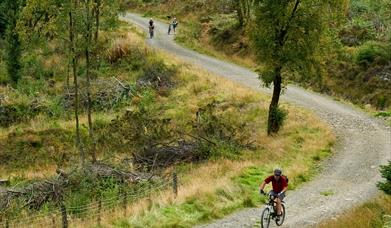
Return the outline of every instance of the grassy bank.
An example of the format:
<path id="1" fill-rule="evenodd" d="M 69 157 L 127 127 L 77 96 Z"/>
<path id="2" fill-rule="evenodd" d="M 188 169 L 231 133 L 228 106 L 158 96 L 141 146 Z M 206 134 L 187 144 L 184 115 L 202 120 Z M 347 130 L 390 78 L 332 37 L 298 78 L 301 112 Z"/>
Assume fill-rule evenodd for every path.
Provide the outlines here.
<path id="1" fill-rule="evenodd" d="M 378 227 L 391 227 L 391 197 L 382 194 L 375 198 L 362 205 L 352 209 L 345 213 L 335 219 L 326 221 L 317 227 L 324 228 L 355 228 Z"/>

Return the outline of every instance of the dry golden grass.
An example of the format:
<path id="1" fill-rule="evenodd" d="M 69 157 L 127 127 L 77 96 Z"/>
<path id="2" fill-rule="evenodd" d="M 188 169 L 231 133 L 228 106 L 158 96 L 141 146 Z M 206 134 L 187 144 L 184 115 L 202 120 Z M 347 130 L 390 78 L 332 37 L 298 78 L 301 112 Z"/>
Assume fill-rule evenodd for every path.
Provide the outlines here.
<path id="1" fill-rule="evenodd" d="M 354 228 L 383 227 L 385 221 L 389 222 L 388 223 L 388 227 L 391 226 L 391 196 L 379 195 L 379 196 L 362 205 L 355 208 L 334 219 L 328 220 L 317 226 L 320 228 Z"/>
<path id="2" fill-rule="evenodd" d="M 142 55 L 147 56 L 148 54 L 148 50 L 143 42 L 139 37 L 133 34 L 129 33 L 124 33 L 121 37 L 117 38 L 112 42 L 112 46 L 111 47 L 107 52 L 107 57 L 109 61 L 109 62 L 113 63 L 117 62 L 121 59 L 131 54 L 131 52 L 138 52 Z"/>
<path id="3" fill-rule="evenodd" d="M 20 124 L 7 128 L 0 128 L 0 150 L 1 148 L 2 141 L 6 141 L 10 133 L 18 131 L 18 129 L 23 129 L 24 132 L 42 132 L 53 128 L 54 124 L 56 128 L 65 129 L 75 129 L 75 124 L 74 120 L 60 120 L 52 121 L 44 116 L 40 115 L 31 121 L 27 123 Z M 57 167 L 55 164 L 46 164 L 48 165 L 34 166 L 18 170 L 10 170 L 5 167 L 0 167 L 0 179 L 3 178 L 7 179 L 13 177 L 22 177 L 28 179 L 48 177 L 54 174 Z M 112 120 L 115 116 L 111 113 L 98 113 L 93 115 L 95 120 L 99 119 L 101 121 L 108 122 Z M 88 126 L 88 122 L 87 115 L 82 115 L 79 117 L 80 125 Z"/>

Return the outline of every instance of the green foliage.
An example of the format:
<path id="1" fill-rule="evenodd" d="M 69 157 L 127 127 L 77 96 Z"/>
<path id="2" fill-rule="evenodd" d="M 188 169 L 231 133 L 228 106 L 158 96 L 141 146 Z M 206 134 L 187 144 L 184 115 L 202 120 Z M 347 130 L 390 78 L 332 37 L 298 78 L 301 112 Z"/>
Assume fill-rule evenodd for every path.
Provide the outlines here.
<path id="1" fill-rule="evenodd" d="M 359 64 L 367 65 L 375 62 L 386 62 L 391 61 L 391 45 L 387 46 L 381 43 L 375 42 L 368 42 L 366 43 L 360 47 L 357 53 L 356 62 Z"/>
<path id="2" fill-rule="evenodd" d="M 23 4 L 23 0 L 5 0 L 2 4 L 4 9 L 7 9 L 3 16 L 5 18 L 6 24 L 5 38 L 6 42 L 6 57 L 7 69 L 8 75 L 12 82 L 15 87 L 18 81 L 21 77 L 21 73 L 20 71 L 22 67 L 21 62 L 22 49 L 20 40 L 19 35 L 16 29 L 20 11 Z"/>
<path id="3" fill-rule="evenodd" d="M 67 163 L 71 157 L 76 155 L 72 153 L 73 143 L 73 132 L 66 130 L 53 128 L 53 129 L 41 131 L 15 131 L 10 133 L 7 138 L 0 141 L 0 159 L 3 165 L 13 170 L 17 170 L 21 168 L 34 167 L 42 166 L 54 163 L 61 166 Z"/>
<path id="4" fill-rule="evenodd" d="M 198 109 L 197 116 L 197 121 L 194 125 L 194 127 L 198 137 L 207 139 L 213 143 L 201 141 L 202 143 L 201 147 L 204 154 L 208 157 L 217 159 L 222 157 L 225 158 L 233 159 L 238 157 L 243 148 L 249 145 L 250 132 L 248 123 L 238 116 L 235 112 L 228 110 L 222 111 L 225 105 L 214 100 Z"/>
<path id="5" fill-rule="evenodd" d="M 391 111 L 386 111 L 382 112 L 379 112 L 374 115 L 377 117 L 391 117 Z"/>
<path id="6" fill-rule="evenodd" d="M 276 66 L 284 66 L 283 71 L 288 72 L 300 71 L 307 69 L 303 66 L 313 63 L 313 57 L 315 52 L 318 47 L 319 41 L 325 30 L 328 20 L 333 17 L 329 13 L 329 7 L 337 7 L 341 1 L 304 1 L 278 1 L 269 0 L 265 1 L 260 1 L 256 4 L 255 11 L 256 18 L 252 27 L 252 39 L 255 50 L 259 60 L 272 70 Z"/>
<path id="7" fill-rule="evenodd" d="M 35 54 L 25 54 L 22 58 L 23 70 L 21 71 L 25 77 L 32 78 L 39 80 L 46 79 L 50 79 L 54 77 L 56 70 L 55 71 L 56 66 L 51 66 L 47 67 L 43 66 L 43 61 L 42 56 L 40 56 L 34 53 Z M 47 58 L 49 58 L 54 57 L 47 54 Z"/>
<path id="8" fill-rule="evenodd" d="M 6 68 L 6 64 L 4 60 L 3 59 L 3 52 L 1 49 L 0 54 L 0 85 L 4 85 L 8 84 L 10 80 L 9 80 Z M 1 38 L 0 41 L 0 48 L 2 44 L 1 43 Z"/>
<path id="9" fill-rule="evenodd" d="M 21 94 L 22 94 L 26 95 L 32 99 L 34 97 L 35 97 L 41 93 L 45 92 L 47 89 L 46 85 L 47 86 L 46 82 L 42 79 L 36 80 L 31 79 L 33 78 L 25 78 L 21 80 L 17 87 L 18 92 Z"/>
<path id="10" fill-rule="evenodd" d="M 250 167 L 246 169 L 239 175 L 240 176 L 234 178 L 235 182 L 239 184 L 243 191 L 243 192 L 247 192 L 251 201 L 252 207 L 258 205 L 260 196 L 259 193 L 259 188 L 256 187 L 264 180 L 267 175 L 267 172 L 264 167 Z"/>
<path id="11" fill-rule="evenodd" d="M 283 125 L 288 113 L 287 112 L 287 111 L 282 109 L 278 107 L 274 107 L 276 108 L 271 108 L 269 111 L 270 118 L 272 121 L 268 123 L 268 129 L 272 130 L 270 131 L 273 132 L 278 132 L 279 130 Z M 270 125 L 273 123 L 275 123 L 275 125 Z"/>
<path id="12" fill-rule="evenodd" d="M 174 77 L 176 74 L 176 68 L 173 66 L 169 66 L 164 63 L 161 59 L 151 58 L 146 63 L 143 67 L 143 72 L 141 76 L 138 81 L 143 84 L 148 84 L 152 85 L 152 87 L 156 88 L 165 87 L 169 87 L 173 86 L 173 81 Z"/>
<path id="13" fill-rule="evenodd" d="M 380 182 L 377 184 L 378 188 L 384 192 L 389 195 L 391 195 L 391 161 L 389 161 L 388 165 L 386 165 L 380 166 L 380 170 L 381 176 L 386 180 L 382 182 Z"/>
<path id="14" fill-rule="evenodd" d="M 263 67 L 265 68 L 258 69 L 257 72 L 259 76 L 259 79 L 261 79 L 263 84 L 267 87 L 270 87 L 273 82 L 275 77 L 275 73 L 274 69 L 269 68 L 267 67 Z"/>
<path id="15" fill-rule="evenodd" d="M 199 45 L 197 42 L 200 38 L 202 34 L 202 25 L 200 22 L 196 21 L 184 21 L 182 26 L 181 27 L 181 32 L 179 33 L 175 36 L 175 40 L 180 43 L 186 44 L 189 48 L 196 49 Z"/>
<path id="16" fill-rule="evenodd" d="M 374 39 L 376 36 L 376 32 L 372 22 L 363 20 L 360 18 L 356 19 L 355 19 L 344 27 L 339 33 L 339 37 L 340 37 L 342 43 L 349 46 L 357 46 L 362 44 L 363 42 Z"/>

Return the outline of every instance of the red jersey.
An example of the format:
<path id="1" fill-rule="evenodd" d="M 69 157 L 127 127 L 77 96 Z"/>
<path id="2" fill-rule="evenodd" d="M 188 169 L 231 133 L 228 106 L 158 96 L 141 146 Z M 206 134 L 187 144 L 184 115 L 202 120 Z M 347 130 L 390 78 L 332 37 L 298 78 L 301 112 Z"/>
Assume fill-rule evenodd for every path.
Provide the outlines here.
<path id="1" fill-rule="evenodd" d="M 268 177 L 263 181 L 265 181 L 267 185 L 268 183 L 272 182 L 273 191 L 276 193 L 277 193 L 281 192 L 284 188 L 285 187 L 289 186 L 288 185 L 286 180 L 285 177 L 281 176 L 280 177 L 278 181 L 276 181 L 273 175 Z"/>

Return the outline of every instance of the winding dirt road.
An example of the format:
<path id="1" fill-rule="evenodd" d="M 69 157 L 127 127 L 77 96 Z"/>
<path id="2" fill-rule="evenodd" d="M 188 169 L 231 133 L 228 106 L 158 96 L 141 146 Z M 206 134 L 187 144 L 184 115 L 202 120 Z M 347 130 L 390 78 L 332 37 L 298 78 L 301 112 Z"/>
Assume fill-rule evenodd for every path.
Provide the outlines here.
<path id="1" fill-rule="evenodd" d="M 295 227 L 314 226 L 323 219 L 332 218 L 343 211 L 374 196 L 377 192 L 376 183 L 380 178 L 378 170 L 379 165 L 387 163 L 391 158 L 391 130 L 385 123 L 347 105 L 337 102 L 330 97 L 308 91 L 295 86 L 289 86 L 281 99 L 312 110 L 332 127 L 337 136 L 336 152 L 334 156 L 324 163 L 324 168 L 320 175 L 294 191 L 289 191 L 287 199 L 287 217 L 284 227 Z M 168 25 L 156 21 L 155 38 L 147 41 L 149 45 L 169 52 L 188 62 L 199 66 L 215 74 L 229 79 L 255 90 L 270 93 L 269 89 L 261 87 L 256 73 L 243 67 L 200 54 L 177 45 L 173 40 L 174 36 L 166 34 Z M 235 213 L 223 219 L 204 226 L 205 227 L 252 227 L 259 219 L 262 208 L 252 208 Z M 127 12 L 121 19 L 147 29 L 147 19 Z M 324 196 L 320 193 L 331 190 L 332 195 Z"/>

